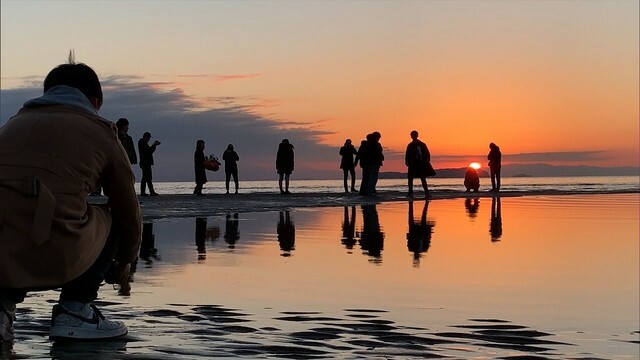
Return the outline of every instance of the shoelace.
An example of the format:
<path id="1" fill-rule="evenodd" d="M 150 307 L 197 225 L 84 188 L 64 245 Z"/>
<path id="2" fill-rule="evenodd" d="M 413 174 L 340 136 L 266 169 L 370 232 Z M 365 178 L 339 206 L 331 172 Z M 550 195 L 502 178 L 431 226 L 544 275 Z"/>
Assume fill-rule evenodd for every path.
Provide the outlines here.
<path id="1" fill-rule="evenodd" d="M 94 304 L 90 304 L 90 307 L 98 317 L 102 320 L 106 319 L 105 318 L 103 314 L 100 311 Z"/>

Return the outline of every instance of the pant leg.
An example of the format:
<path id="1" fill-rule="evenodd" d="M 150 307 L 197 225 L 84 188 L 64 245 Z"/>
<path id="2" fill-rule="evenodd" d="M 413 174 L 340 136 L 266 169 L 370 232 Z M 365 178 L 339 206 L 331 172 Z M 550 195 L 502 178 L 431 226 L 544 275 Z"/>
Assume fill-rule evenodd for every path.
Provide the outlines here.
<path id="1" fill-rule="evenodd" d="M 380 166 L 371 166 L 369 172 L 369 178 L 367 190 L 367 194 L 371 195 L 376 193 L 376 187 L 378 179 L 379 171 Z"/>
<path id="2" fill-rule="evenodd" d="M 363 167 L 362 170 L 362 175 L 360 187 L 359 192 L 361 195 L 365 195 L 367 191 L 369 179 L 370 177 L 369 167 Z"/>
<path id="3" fill-rule="evenodd" d="M 75 279 L 62 286 L 62 290 L 60 296 L 60 301 L 75 301 L 83 303 L 88 303 L 94 301 L 97 297 L 100 285 L 104 279 L 107 272 L 112 265 L 122 236 L 122 226 L 114 219 L 106 243 L 100 254 L 93 264 L 85 272 Z"/>

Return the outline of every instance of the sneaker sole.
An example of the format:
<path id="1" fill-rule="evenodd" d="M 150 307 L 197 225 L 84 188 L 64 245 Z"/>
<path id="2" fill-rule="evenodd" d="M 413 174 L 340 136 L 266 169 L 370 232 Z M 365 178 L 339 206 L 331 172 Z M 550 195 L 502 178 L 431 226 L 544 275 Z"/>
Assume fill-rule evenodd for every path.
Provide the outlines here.
<path id="1" fill-rule="evenodd" d="M 128 329 L 124 328 L 111 330 L 101 330 L 85 329 L 74 327 L 67 327 L 57 326 L 50 329 L 50 339 L 77 339 L 94 340 L 109 339 L 123 336 L 128 333 Z"/>

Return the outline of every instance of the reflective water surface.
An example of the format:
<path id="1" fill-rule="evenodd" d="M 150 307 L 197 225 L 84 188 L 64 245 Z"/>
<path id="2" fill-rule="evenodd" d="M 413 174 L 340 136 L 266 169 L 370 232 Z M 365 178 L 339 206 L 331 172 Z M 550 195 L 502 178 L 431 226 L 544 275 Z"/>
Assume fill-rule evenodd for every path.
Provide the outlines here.
<path id="1" fill-rule="evenodd" d="M 165 219 L 144 224 L 142 247 L 130 291 L 105 288 L 101 291 L 107 312 L 126 320 L 130 327 L 129 339 L 115 348 L 122 357 L 144 354 L 156 358 L 186 355 L 190 358 L 222 356 L 352 358 L 443 356 L 493 358 L 535 354 L 550 358 L 582 357 L 633 358 L 639 357 L 639 203 L 637 194 L 414 201 L 342 208 L 292 209 L 262 213 L 238 213 L 191 219 Z M 15 342 L 16 354 L 77 354 L 102 350 L 54 346 L 36 336 Z M 56 294 L 30 297 L 24 304 L 48 316 L 48 303 Z M 241 350 L 213 352 L 217 344 Z M 33 333 L 45 332 L 34 318 Z M 261 344 L 260 350 L 249 343 Z"/>

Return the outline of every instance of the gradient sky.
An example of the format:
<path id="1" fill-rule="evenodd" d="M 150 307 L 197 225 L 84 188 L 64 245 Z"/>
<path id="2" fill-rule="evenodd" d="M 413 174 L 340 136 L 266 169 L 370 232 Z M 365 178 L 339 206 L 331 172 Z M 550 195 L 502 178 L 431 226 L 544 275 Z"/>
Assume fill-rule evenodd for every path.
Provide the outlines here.
<path id="1" fill-rule="evenodd" d="M 240 170 L 257 177 L 257 172 L 274 174 L 276 145 L 286 136 L 296 147 L 297 177 L 340 176 L 337 150 L 348 137 L 357 145 L 369 131 L 380 131 L 387 159 L 382 171 L 405 171 L 402 157 L 412 129 L 418 130 L 431 151 L 435 168 L 463 167 L 476 160 L 485 165 L 489 141 L 500 145 L 506 161 L 568 165 L 639 166 L 639 1 L 268 1 L 25 1 L 1 0 L 1 125 L 29 98 L 40 95 L 43 77 L 55 66 L 66 61 L 70 48 L 75 50 L 76 60 L 92 66 L 103 81 L 106 102 L 100 114 L 112 120 L 125 116 L 132 122 L 130 133 L 136 141 L 145 130 L 164 141 L 157 153 L 156 179 L 192 178 L 192 156 L 197 138 L 207 141 L 207 152 L 222 153 L 228 143 L 234 143 L 241 157 Z"/>

